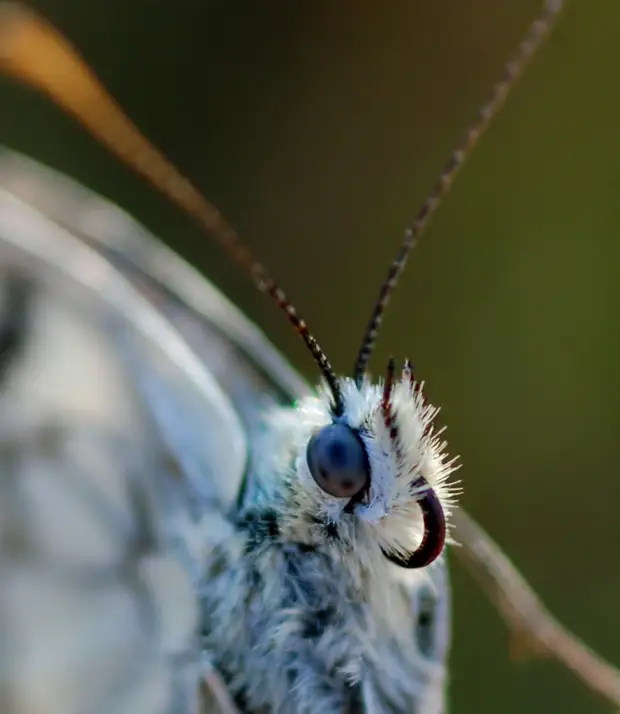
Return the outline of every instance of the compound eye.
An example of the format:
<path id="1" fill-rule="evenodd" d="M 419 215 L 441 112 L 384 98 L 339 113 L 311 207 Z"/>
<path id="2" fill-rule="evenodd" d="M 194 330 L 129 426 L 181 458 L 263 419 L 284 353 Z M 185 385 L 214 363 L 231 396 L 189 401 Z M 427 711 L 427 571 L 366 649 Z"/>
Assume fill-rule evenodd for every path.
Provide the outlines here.
<path id="1" fill-rule="evenodd" d="M 310 472 L 317 485 L 325 492 L 337 498 L 352 498 L 365 489 L 370 477 L 370 469 L 366 450 L 358 434 L 345 424 L 332 424 L 324 427 L 310 438 L 307 448 L 307 461 Z"/>

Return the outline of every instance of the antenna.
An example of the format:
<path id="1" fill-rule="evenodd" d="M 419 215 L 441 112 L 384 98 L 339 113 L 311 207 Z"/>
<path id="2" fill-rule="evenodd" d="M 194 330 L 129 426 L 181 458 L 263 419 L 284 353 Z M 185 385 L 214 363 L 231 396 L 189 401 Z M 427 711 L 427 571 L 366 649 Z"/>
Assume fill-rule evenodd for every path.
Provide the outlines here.
<path id="1" fill-rule="evenodd" d="M 103 86 L 86 62 L 55 28 L 28 8 L 18 3 L 0 2 L 0 70 L 46 94 L 67 113 L 77 119 L 95 138 L 136 172 L 145 178 L 164 195 L 197 221 L 202 228 L 215 237 L 236 263 L 249 274 L 260 291 L 268 294 L 285 314 L 303 340 L 319 368 L 332 394 L 334 414 L 342 415 L 344 407 L 340 385 L 333 369 L 317 341 L 284 292 L 255 258 L 215 206 L 210 203 L 135 126 Z"/>
<path id="2" fill-rule="evenodd" d="M 494 87 L 489 99 L 480 109 L 476 118 L 457 147 L 453 152 L 430 193 L 420 208 L 414 221 L 405 233 L 404 239 L 381 287 L 361 343 L 354 367 L 353 374 L 356 384 L 360 387 L 379 332 L 388 303 L 406 264 L 409 255 L 426 228 L 436 210 L 451 188 L 457 175 L 471 154 L 478 141 L 504 104 L 511 90 L 529 62 L 553 28 L 563 6 L 562 0 L 547 0 L 539 16 L 533 23 L 514 56 L 506 65 L 504 76 Z"/>

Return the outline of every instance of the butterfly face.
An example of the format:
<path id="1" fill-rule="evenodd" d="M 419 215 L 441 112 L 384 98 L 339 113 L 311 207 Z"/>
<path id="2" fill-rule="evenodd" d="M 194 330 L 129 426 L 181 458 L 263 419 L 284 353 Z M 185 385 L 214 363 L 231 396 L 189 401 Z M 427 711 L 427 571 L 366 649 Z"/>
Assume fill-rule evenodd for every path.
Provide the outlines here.
<path id="1" fill-rule="evenodd" d="M 287 445 L 289 462 L 272 468 L 286 476 L 280 481 L 266 473 L 264 477 L 276 491 L 286 537 L 317 545 L 327 539 L 351 550 L 351 557 L 371 561 L 381 552 L 403 567 L 419 567 L 430 564 L 441 552 L 445 537 L 445 518 L 453 504 L 454 490 L 447 481 L 454 464 L 445 457 L 445 445 L 432 426 L 437 410 L 427 402 L 408 365 L 400 380 L 391 385 L 374 385 L 365 380 L 359 388 L 352 379 L 341 379 L 340 388 L 343 399 L 343 413 L 335 417 L 329 391 L 302 399 L 294 410 L 283 410 L 271 416 L 271 426 L 278 436 L 273 439 Z"/>

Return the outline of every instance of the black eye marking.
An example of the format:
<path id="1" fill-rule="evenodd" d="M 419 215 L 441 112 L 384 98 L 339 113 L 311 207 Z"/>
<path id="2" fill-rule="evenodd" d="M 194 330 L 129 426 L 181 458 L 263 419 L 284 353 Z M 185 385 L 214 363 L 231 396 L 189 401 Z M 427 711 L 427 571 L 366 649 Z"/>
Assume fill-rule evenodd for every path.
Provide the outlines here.
<path id="1" fill-rule="evenodd" d="M 417 604 L 416 619 L 414 633 L 417 646 L 421 654 L 426 657 L 433 657 L 435 646 L 435 632 L 437 601 L 434 593 L 429 586 L 422 586 L 417 595 Z"/>
<path id="2" fill-rule="evenodd" d="M 358 434 L 345 424 L 329 424 L 312 436 L 307 447 L 307 461 L 310 472 L 317 485 L 325 492 L 337 498 L 353 498 L 366 490 L 370 477 L 370 467 L 365 447 Z"/>
<path id="3" fill-rule="evenodd" d="M 246 553 L 250 553 L 258 548 L 267 540 L 276 540 L 280 534 L 280 528 L 276 512 L 271 509 L 266 509 L 262 511 L 249 511 L 245 513 L 238 523 L 239 529 L 247 532 Z"/>

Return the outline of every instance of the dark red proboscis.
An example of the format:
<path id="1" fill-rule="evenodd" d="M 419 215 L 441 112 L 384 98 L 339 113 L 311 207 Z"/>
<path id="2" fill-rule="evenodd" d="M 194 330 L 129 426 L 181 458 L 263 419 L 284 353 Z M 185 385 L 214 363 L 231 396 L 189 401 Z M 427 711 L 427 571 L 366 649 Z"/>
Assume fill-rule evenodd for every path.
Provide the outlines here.
<path id="1" fill-rule="evenodd" d="M 431 564 L 441 553 L 445 544 L 446 532 L 446 524 L 444 511 L 440 501 L 434 490 L 422 476 L 417 476 L 411 487 L 415 489 L 426 487 L 422 497 L 418 501 L 423 514 L 424 532 L 422 540 L 417 549 L 406 559 L 397 554 L 383 551 L 385 556 L 396 565 L 409 569 L 423 568 Z M 399 453 L 398 434 L 391 403 L 391 396 L 393 389 L 394 361 L 392 357 L 388 362 L 382 404 L 385 424 L 390 432 L 390 437 Z M 410 362 L 406 360 L 402 374 L 409 377 L 411 386 L 414 387 L 414 380 Z"/>
<path id="2" fill-rule="evenodd" d="M 406 559 L 397 554 L 384 551 L 384 555 L 393 563 L 403 568 L 414 569 L 426 567 L 439 557 L 444 547 L 446 534 L 446 525 L 444 512 L 438 497 L 433 489 L 429 486 L 427 491 L 418 502 L 423 513 L 424 531 L 422 541 L 417 549 Z M 427 481 L 421 477 L 415 481 L 416 486 L 424 485 Z"/>

